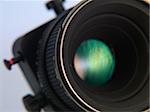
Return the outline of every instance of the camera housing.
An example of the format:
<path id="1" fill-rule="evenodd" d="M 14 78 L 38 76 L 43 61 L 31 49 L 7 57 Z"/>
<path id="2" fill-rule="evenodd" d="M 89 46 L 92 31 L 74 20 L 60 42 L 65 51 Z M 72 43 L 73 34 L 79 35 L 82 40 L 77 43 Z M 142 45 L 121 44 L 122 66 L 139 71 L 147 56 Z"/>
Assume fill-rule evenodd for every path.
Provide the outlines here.
<path id="1" fill-rule="evenodd" d="M 53 7 L 58 15 L 58 17 L 41 26 L 16 40 L 13 47 L 13 53 L 15 57 L 20 57 L 18 63 L 35 95 L 28 95 L 23 98 L 24 104 L 29 111 L 40 111 L 42 108 L 46 111 L 144 111 L 149 109 L 149 43 L 149 4 L 143 1 L 133 0 L 84 0 L 74 7 L 65 11 L 60 1 L 56 0 L 46 5 L 49 7 Z M 74 66 L 74 58 L 78 47 L 85 41 L 91 39 L 100 40 L 103 42 L 110 48 L 115 60 L 115 67 L 113 73 L 113 75 L 105 85 L 95 85 L 97 86 L 90 85 L 81 80 Z M 6 65 L 10 67 L 10 63 L 5 61 Z"/>

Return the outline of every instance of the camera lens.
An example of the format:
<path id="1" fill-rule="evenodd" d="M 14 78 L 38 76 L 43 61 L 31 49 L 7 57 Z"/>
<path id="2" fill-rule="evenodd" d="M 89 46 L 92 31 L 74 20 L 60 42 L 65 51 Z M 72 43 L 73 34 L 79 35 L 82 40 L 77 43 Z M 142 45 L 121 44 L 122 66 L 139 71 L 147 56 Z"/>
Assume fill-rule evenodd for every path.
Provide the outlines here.
<path id="1" fill-rule="evenodd" d="M 84 41 L 79 47 L 77 50 L 76 55 L 75 53 L 74 64 L 75 68 L 78 75 L 81 79 L 89 84 L 94 85 L 103 85 L 107 83 L 111 78 L 112 77 L 115 65 L 115 62 L 114 57 L 109 47 L 103 42 L 99 40 L 95 40 L 91 39 L 91 40 Z"/>
<path id="2" fill-rule="evenodd" d="M 148 92 L 149 84 L 149 51 L 148 47 L 149 41 L 149 33 L 148 28 L 149 20 L 148 5 L 140 1 L 134 0 L 85 0 L 71 10 L 66 11 L 53 21 L 47 28 L 44 33 L 42 41 L 40 42 L 38 56 L 38 78 L 48 101 L 55 105 L 57 110 L 94 111 L 142 111 L 150 107 L 148 106 L 149 90 Z"/>

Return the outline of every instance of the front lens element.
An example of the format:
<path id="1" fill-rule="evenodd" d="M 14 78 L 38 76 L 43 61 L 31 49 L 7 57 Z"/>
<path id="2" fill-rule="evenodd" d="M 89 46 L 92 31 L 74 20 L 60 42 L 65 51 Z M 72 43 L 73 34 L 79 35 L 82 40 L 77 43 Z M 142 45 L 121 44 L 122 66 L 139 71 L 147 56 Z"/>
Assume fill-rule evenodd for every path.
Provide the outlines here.
<path id="1" fill-rule="evenodd" d="M 97 86 L 101 85 L 105 85 L 111 78 L 115 67 L 115 60 L 110 48 L 103 42 L 99 40 L 93 39 L 89 39 L 91 40 L 84 41 L 79 47 L 76 52 L 74 60 L 74 66 L 77 73 L 79 77 L 87 83 L 91 85 Z"/>

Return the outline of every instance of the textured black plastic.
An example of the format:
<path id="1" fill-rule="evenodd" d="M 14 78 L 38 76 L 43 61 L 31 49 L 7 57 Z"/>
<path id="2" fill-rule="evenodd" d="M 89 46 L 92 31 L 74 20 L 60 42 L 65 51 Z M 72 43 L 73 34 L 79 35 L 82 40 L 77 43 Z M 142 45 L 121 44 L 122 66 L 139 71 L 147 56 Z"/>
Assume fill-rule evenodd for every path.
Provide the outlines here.
<path id="1" fill-rule="evenodd" d="M 77 111 L 81 110 L 71 99 L 66 93 L 66 92 L 62 86 L 57 76 L 58 71 L 56 71 L 55 66 L 55 60 L 54 60 L 56 44 L 57 44 L 57 37 L 61 28 L 61 26 L 65 18 L 65 14 L 66 16 L 65 12 L 64 14 L 60 15 L 61 16 L 51 24 L 50 27 L 47 28 L 43 35 L 42 41 L 41 39 L 39 42 L 39 48 L 37 52 L 37 68 L 39 81 L 41 86 L 42 86 L 42 90 L 43 92 L 50 102 L 50 104 L 52 103 L 54 107 L 55 110 L 68 111 L 77 110 Z"/>
<path id="2" fill-rule="evenodd" d="M 59 33 L 60 29 L 61 31 L 61 26 L 64 20 L 63 18 L 56 26 L 51 35 L 50 36 L 49 40 L 48 40 L 46 48 L 46 65 L 48 76 L 49 79 L 53 87 L 57 94 L 62 100 L 64 103 L 68 105 L 71 109 L 75 110 L 79 110 L 79 109 L 73 101 L 69 98 L 68 94 L 66 94 L 66 93 L 58 78 L 57 77 L 57 72 L 55 66 L 56 66 L 55 63 L 56 63 L 55 60 L 55 52 L 57 41 L 57 37 Z"/>

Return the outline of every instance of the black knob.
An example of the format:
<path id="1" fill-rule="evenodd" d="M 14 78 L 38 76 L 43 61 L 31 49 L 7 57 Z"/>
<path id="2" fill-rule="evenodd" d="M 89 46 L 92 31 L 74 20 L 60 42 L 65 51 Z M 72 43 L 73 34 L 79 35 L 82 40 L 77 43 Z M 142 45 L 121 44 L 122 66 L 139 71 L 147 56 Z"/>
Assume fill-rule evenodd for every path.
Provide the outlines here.
<path id="1" fill-rule="evenodd" d="M 23 98 L 23 102 L 26 108 L 29 112 L 40 112 L 42 108 L 46 106 L 47 104 L 45 99 L 42 94 L 38 94 L 34 96 L 30 95 L 28 95 Z"/>
<path id="2" fill-rule="evenodd" d="M 8 70 L 11 70 L 12 65 L 16 64 L 17 63 L 18 63 L 23 60 L 22 56 L 18 56 L 18 57 L 13 58 L 9 60 L 6 60 L 5 58 L 4 63 L 5 65 Z"/>
<path id="3" fill-rule="evenodd" d="M 65 0 L 51 0 L 53 1 L 49 1 L 46 5 L 47 9 L 54 9 L 54 10 L 58 16 L 60 14 L 65 10 L 62 4 Z"/>

